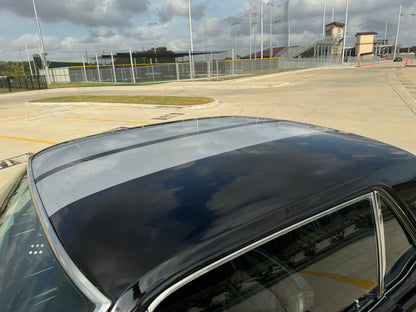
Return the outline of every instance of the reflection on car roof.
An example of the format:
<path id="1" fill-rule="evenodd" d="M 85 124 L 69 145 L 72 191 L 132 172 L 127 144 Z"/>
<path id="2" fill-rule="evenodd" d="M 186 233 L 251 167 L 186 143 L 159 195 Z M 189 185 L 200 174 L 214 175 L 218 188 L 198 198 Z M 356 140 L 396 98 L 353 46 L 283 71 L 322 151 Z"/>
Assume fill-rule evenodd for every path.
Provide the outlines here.
<path id="1" fill-rule="evenodd" d="M 402 183 L 415 176 L 416 166 L 414 157 L 406 152 L 382 143 L 320 127 L 291 122 L 266 119 L 235 117 L 225 117 L 184 121 L 108 133 L 62 144 L 40 153 L 31 159 L 36 186 L 58 236 L 74 261 L 88 277 L 111 297 L 117 298 L 138 280 L 142 294 L 177 278 L 186 272 L 238 247 L 243 243 L 281 228 L 326 208 L 329 203 L 333 203 L 370 186 L 382 184 L 392 185 Z M 391 172 L 403 171 L 401 181 L 391 180 Z"/>

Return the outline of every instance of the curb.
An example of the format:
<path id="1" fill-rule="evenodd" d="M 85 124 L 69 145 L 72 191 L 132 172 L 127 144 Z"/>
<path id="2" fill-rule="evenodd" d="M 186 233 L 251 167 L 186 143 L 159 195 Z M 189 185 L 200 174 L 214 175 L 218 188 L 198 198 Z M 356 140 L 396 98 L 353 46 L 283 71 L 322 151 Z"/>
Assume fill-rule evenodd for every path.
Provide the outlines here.
<path id="1" fill-rule="evenodd" d="M 357 65 L 357 66 L 354 67 L 362 67 L 376 65 L 380 64 L 384 64 L 391 63 L 391 61 L 383 61 L 385 62 L 372 63 L 368 64 L 364 64 L 360 66 Z"/>
<path id="2" fill-rule="evenodd" d="M 165 108 L 185 109 L 194 110 L 205 109 L 215 107 L 220 104 L 218 100 L 215 100 L 212 102 L 204 104 L 192 105 L 171 105 L 149 104 L 140 104 L 118 103 L 96 102 L 25 102 L 30 105 L 49 106 L 69 106 L 73 107 L 80 106 L 94 106 L 103 107 L 101 106 L 110 107 L 118 107 L 141 108 L 145 108 L 156 109 Z"/>

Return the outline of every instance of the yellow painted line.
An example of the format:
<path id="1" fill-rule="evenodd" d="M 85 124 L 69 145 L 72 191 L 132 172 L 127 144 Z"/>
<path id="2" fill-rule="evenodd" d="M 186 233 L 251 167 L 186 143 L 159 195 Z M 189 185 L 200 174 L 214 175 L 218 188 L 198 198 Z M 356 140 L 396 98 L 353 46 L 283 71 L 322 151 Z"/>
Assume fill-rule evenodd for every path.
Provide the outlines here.
<path id="1" fill-rule="evenodd" d="M 21 138 L 12 137 L 4 136 L 0 136 L 0 139 L 6 139 L 15 140 L 31 142 L 38 143 L 48 144 L 53 145 L 58 144 L 57 142 L 53 142 L 37 140 Z"/>
<path id="2" fill-rule="evenodd" d="M 25 119 L 28 117 L 21 117 L 19 118 L 12 119 L 1 121 L 0 122 L 1 123 L 3 123 L 15 121 Z"/>
<path id="3" fill-rule="evenodd" d="M 28 117 L 33 115 L 23 114 L 0 114 L 0 116 L 13 117 Z"/>
<path id="4" fill-rule="evenodd" d="M 13 165 L 9 160 L 5 160 L 5 162 L 8 166 L 12 166 Z"/>
<path id="5" fill-rule="evenodd" d="M 298 273 L 304 274 L 322 277 L 340 281 L 349 284 L 362 288 L 369 290 L 375 289 L 376 285 L 374 282 L 359 279 L 346 276 L 329 273 L 322 272 L 306 271 L 301 271 Z"/>
<path id="6" fill-rule="evenodd" d="M 95 121 L 112 122 L 128 123 L 141 124 L 151 125 L 152 123 L 139 122 L 135 121 L 114 120 L 101 119 L 89 118 L 87 118 L 71 117 L 55 116 L 52 118 L 65 119 L 82 120 Z"/>

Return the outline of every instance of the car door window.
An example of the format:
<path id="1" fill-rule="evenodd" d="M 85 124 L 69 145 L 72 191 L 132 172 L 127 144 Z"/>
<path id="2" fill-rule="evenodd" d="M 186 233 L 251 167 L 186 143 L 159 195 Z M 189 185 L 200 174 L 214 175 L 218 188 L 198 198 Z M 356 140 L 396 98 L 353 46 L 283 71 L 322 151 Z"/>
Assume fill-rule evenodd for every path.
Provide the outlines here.
<path id="1" fill-rule="evenodd" d="M 405 229 L 402 227 L 401 223 L 395 215 L 394 211 L 386 200 L 380 197 L 380 203 L 382 211 L 385 239 L 386 268 L 385 283 L 388 290 L 390 284 L 397 278 L 404 269 L 406 265 L 415 253 L 415 248 L 413 242 L 407 234 Z"/>
<path id="2" fill-rule="evenodd" d="M 299 227 L 218 267 L 185 285 L 160 303 L 155 311 L 228 311 L 233 312 L 250 311 L 311 311 L 334 311 L 355 310 L 357 306 L 362 306 L 372 302 L 376 299 L 378 274 L 377 265 L 376 232 L 373 219 L 371 200 L 366 198 Z"/>

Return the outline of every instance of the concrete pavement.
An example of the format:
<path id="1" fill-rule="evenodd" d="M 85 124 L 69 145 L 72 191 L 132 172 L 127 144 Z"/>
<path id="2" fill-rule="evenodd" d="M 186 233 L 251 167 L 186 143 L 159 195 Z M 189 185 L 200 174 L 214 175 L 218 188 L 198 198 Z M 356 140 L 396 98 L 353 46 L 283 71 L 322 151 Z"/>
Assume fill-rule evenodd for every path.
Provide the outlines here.
<path id="1" fill-rule="evenodd" d="M 394 145 L 416 154 L 416 68 L 406 68 L 397 63 L 391 63 L 359 68 L 328 68 L 304 70 L 223 81 L 214 81 L 176 82 L 147 86 L 55 89 L 0 95 L 0 165 L 3 169 L 11 164 L 22 162 L 26 153 L 33 153 L 57 143 L 121 127 L 130 127 L 176 120 L 210 116 L 231 115 L 266 117 L 299 121 L 325 126 L 362 135 Z M 197 109 L 169 107 L 139 106 L 128 107 L 124 106 L 114 107 L 95 105 L 86 106 L 66 105 L 40 105 L 27 102 L 34 99 L 75 94 L 123 95 L 152 95 L 205 96 L 215 98 L 219 104 Z"/>

